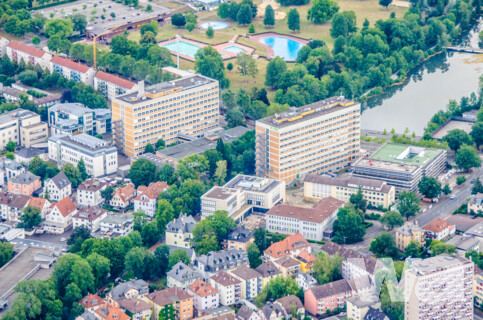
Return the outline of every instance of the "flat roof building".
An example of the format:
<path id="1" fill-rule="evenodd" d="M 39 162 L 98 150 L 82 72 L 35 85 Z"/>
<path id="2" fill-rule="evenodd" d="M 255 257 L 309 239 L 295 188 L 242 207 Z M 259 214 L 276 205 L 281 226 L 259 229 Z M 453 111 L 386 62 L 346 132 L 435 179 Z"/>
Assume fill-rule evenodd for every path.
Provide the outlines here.
<path id="1" fill-rule="evenodd" d="M 0 114 L 0 149 L 4 151 L 6 144 L 10 141 L 27 148 L 36 143 L 45 142 L 48 137 L 47 123 L 41 121 L 40 115 L 31 111 L 23 109 L 17 109 Z"/>
<path id="2" fill-rule="evenodd" d="M 68 134 L 78 132 L 82 132 L 92 135 L 105 133 L 111 130 L 111 119 L 112 115 L 110 110 L 106 109 L 91 109 L 80 103 L 58 103 L 48 108 L 48 122 L 52 132 L 52 134 Z"/>
<path id="3" fill-rule="evenodd" d="M 287 183 L 292 183 L 297 179 L 301 179 L 310 173 L 336 172 L 345 167 L 349 166 L 353 160 L 359 157 L 360 151 L 360 104 L 342 97 L 333 97 L 298 108 L 292 108 L 286 112 L 261 119 L 256 121 L 256 171 L 258 176 L 284 180 Z"/>

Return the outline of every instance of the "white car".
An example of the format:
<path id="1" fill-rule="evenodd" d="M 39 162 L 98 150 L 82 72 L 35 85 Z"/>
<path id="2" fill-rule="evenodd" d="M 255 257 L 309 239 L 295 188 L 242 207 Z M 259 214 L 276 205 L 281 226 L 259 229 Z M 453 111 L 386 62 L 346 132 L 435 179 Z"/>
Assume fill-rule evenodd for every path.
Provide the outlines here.
<path id="1" fill-rule="evenodd" d="M 455 195 L 453 195 L 449 198 L 452 200 L 456 199 L 455 198 Z"/>

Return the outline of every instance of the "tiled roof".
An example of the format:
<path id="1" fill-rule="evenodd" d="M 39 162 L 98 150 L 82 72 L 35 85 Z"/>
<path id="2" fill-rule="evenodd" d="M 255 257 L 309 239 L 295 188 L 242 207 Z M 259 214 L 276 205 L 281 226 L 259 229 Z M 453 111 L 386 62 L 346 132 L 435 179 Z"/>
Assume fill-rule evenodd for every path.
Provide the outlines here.
<path id="1" fill-rule="evenodd" d="M 92 178 L 85 180 L 83 183 L 78 186 L 78 190 L 91 191 L 96 191 L 100 189 L 107 184 L 105 183 L 107 182 L 102 182 L 96 179 Z"/>
<path id="2" fill-rule="evenodd" d="M 155 291 L 147 295 L 147 298 L 152 301 L 159 306 L 163 306 L 176 303 L 176 301 L 186 300 L 192 298 L 192 296 L 182 289 L 176 286 L 159 291 Z"/>
<path id="3" fill-rule="evenodd" d="M 220 292 L 218 292 L 218 291 L 211 286 L 211 284 L 207 283 L 201 279 L 198 279 L 192 284 L 188 287 L 188 291 L 189 290 L 198 296 L 203 297 L 214 295 Z"/>
<path id="4" fill-rule="evenodd" d="M 105 303 L 103 299 L 98 296 L 94 294 L 90 294 L 86 296 L 81 300 L 80 299 L 79 303 L 86 308 L 90 308 L 101 305 Z"/>
<path id="5" fill-rule="evenodd" d="M 94 311 L 98 318 L 98 319 L 105 320 L 130 320 L 131 318 L 120 310 L 119 308 L 111 304 L 105 303 L 107 304 L 102 305 L 97 309 Z"/>
<path id="6" fill-rule="evenodd" d="M 7 47 L 9 47 L 15 50 L 24 52 L 30 55 L 35 56 L 39 58 L 43 57 L 47 53 L 41 50 L 24 44 L 14 41 L 10 41 Z"/>
<path id="7" fill-rule="evenodd" d="M 91 206 L 93 207 L 84 208 L 80 209 L 76 215 L 75 214 L 73 218 L 82 219 L 93 221 L 99 218 L 104 215 L 108 211 L 104 209 L 97 206 Z"/>
<path id="8" fill-rule="evenodd" d="M 304 307 L 301 301 L 297 296 L 293 295 L 289 295 L 276 300 L 275 299 L 275 303 L 279 303 L 285 310 L 286 314 L 291 314 L 291 310 L 292 306 L 296 306 L 296 310 L 303 309 Z"/>
<path id="9" fill-rule="evenodd" d="M 150 304 L 143 300 L 135 298 L 131 298 L 129 299 L 125 299 L 118 301 L 117 302 L 121 308 L 122 308 L 134 314 L 140 312 L 144 311 L 148 309 L 151 309 L 152 307 Z"/>
<path id="10" fill-rule="evenodd" d="M 28 206 L 36 207 L 42 210 L 46 204 L 47 200 L 42 198 L 31 197 L 28 203 Z"/>
<path id="11" fill-rule="evenodd" d="M 227 286 L 235 285 L 241 283 L 241 281 L 233 277 L 227 273 L 223 271 L 221 271 L 211 277 L 212 280 L 226 287 Z"/>
<path id="12" fill-rule="evenodd" d="M 116 194 L 120 197 L 123 202 L 125 202 L 136 195 L 136 190 L 132 184 L 129 184 L 122 188 L 120 188 L 118 189 L 115 194 Z"/>
<path id="13" fill-rule="evenodd" d="M 139 295 L 142 295 L 148 293 L 148 284 L 143 280 L 129 280 L 131 281 L 123 282 L 121 283 L 116 286 L 109 292 L 109 296 L 112 297 L 113 300 L 118 301 L 126 298 L 126 294 L 129 290 L 133 289 L 137 290 Z"/>
<path id="14" fill-rule="evenodd" d="M 243 320 L 248 320 L 254 312 L 254 311 L 245 305 L 242 305 L 242 306 L 238 311 L 236 315 L 236 319 Z"/>
<path id="15" fill-rule="evenodd" d="M 307 208 L 292 206 L 284 204 L 279 204 L 269 210 L 265 215 L 270 215 L 291 218 L 314 223 L 321 223 L 323 222 L 342 206 L 344 205 L 344 201 L 339 200 L 332 197 L 328 197 L 321 200 L 312 208 Z"/>
<path id="16" fill-rule="evenodd" d="M 51 180 L 57 187 L 60 190 L 66 187 L 71 184 L 70 180 L 67 177 L 64 172 L 60 171 L 57 175 L 52 178 L 51 179 Z"/>
<path id="17" fill-rule="evenodd" d="M 284 268 L 288 268 L 296 266 L 300 265 L 299 264 L 299 262 L 289 256 L 285 256 L 281 258 L 274 261 L 277 265 L 282 267 Z"/>
<path id="18" fill-rule="evenodd" d="M 307 251 L 308 250 L 304 250 L 300 252 L 295 258 L 305 263 L 311 263 L 315 261 L 316 260 L 315 256 Z"/>
<path id="19" fill-rule="evenodd" d="M 318 285 L 308 290 L 313 292 L 313 294 L 317 300 L 328 297 L 335 296 L 342 293 L 348 292 L 352 291 L 347 280 L 344 279 L 336 281 L 332 282 L 322 285 Z"/>
<path id="20" fill-rule="evenodd" d="M 269 277 L 281 274 L 281 271 L 271 262 L 265 262 L 256 268 L 254 269 L 262 275 L 262 277 Z"/>
<path id="21" fill-rule="evenodd" d="M 25 171 L 27 172 L 24 172 L 15 177 L 11 180 L 10 181 L 14 183 L 23 184 L 30 184 L 34 182 L 35 181 L 40 179 L 40 177 L 35 175 L 29 171 Z"/>
<path id="22" fill-rule="evenodd" d="M 225 238 L 227 240 L 240 242 L 245 243 L 249 242 L 253 237 L 254 233 L 254 231 L 249 229 L 246 229 L 245 226 L 241 226 L 233 229 L 229 231 Z"/>
<path id="23" fill-rule="evenodd" d="M 257 271 L 256 270 L 246 266 L 242 266 L 230 272 L 234 275 L 244 280 L 247 280 L 263 276 Z"/>
<path id="24" fill-rule="evenodd" d="M 53 205 L 56 206 L 61 214 L 65 217 L 66 217 L 74 211 L 76 210 L 76 203 L 72 201 L 72 199 L 68 196 L 66 197 L 55 204 Z"/>
<path id="25" fill-rule="evenodd" d="M 436 233 L 438 233 L 442 231 L 447 228 L 451 227 L 451 225 L 446 221 L 440 218 L 437 218 L 435 219 L 423 227 L 424 230 L 430 231 Z"/>
<path id="26" fill-rule="evenodd" d="M 169 222 L 166 227 L 166 232 L 174 233 L 178 233 L 180 231 L 183 233 L 191 233 L 196 223 L 196 222 L 193 217 L 188 215 L 184 214 L 181 213 L 179 217 L 174 219 L 174 220 Z"/>
<path id="27" fill-rule="evenodd" d="M 140 201 L 147 201 L 142 199 L 142 196 L 147 196 L 149 199 L 154 200 L 158 199 L 160 193 L 165 190 L 168 186 L 168 183 L 159 181 L 155 183 L 150 183 L 148 187 L 144 186 L 139 186 L 137 190 L 138 195 L 136 196 L 135 200 Z"/>
<path id="28" fill-rule="evenodd" d="M 81 72 L 81 73 L 85 73 L 90 69 L 88 66 L 77 63 L 67 59 L 62 58 L 58 56 L 53 56 L 50 62 L 70 69 Z"/>
<path id="29" fill-rule="evenodd" d="M 264 252 L 269 255 L 275 258 L 279 258 L 283 256 L 291 254 L 292 250 L 302 249 L 310 246 L 307 240 L 299 233 L 294 233 L 296 234 L 287 236 L 284 240 L 274 243 L 268 248 Z"/>
<path id="30" fill-rule="evenodd" d="M 95 77 L 99 79 L 116 85 L 127 89 L 132 89 L 135 85 L 136 84 L 132 82 L 113 75 L 100 71 L 98 71 L 95 76 Z"/>

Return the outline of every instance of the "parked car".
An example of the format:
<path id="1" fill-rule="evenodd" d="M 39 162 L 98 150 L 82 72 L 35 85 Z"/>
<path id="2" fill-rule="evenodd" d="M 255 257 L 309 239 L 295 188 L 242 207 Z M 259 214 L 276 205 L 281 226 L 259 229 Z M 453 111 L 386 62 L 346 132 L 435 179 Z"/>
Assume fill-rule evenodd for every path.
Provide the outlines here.
<path id="1" fill-rule="evenodd" d="M 456 199 L 455 198 L 455 195 L 453 195 L 449 198 L 452 200 Z"/>

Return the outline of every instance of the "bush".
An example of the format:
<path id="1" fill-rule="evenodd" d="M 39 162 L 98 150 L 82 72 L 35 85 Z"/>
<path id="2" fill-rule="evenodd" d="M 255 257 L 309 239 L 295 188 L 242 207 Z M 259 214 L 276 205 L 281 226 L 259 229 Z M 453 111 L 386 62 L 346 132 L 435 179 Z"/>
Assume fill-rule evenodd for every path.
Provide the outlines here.
<path id="1" fill-rule="evenodd" d="M 459 185 L 460 185 L 464 183 L 465 181 L 466 183 L 466 176 L 462 175 L 463 176 L 458 176 L 456 180 L 458 186 Z"/>
<path id="2" fill-rule="evenodd" d="M 364 226 L 366 229 L 372 227 L 373 225 L 373 223 L 371 222 L 366 222 L 365 220 L 364 225 Z"/>
<path id="3" fill-rule="evenodd" d="M 252 34 L 255 33 L 255 28 L 253 24 L 250 24 L 249 29 L 248 27 L 248 32 Z"/>
<path id="4" fill-rule="evenodd" d="M 379 220 L 381 216 L 382 215 L 377 214 L 372 212 L 373 213 L 368 214 L 364 214 L 364 219 L 369 220 Z"/>
<path id="5" fill-rule="evenodd" d="M 233 70 L 233 65 L 231 62 L 227 64 L 227 70 L 229 71 Z"/>

